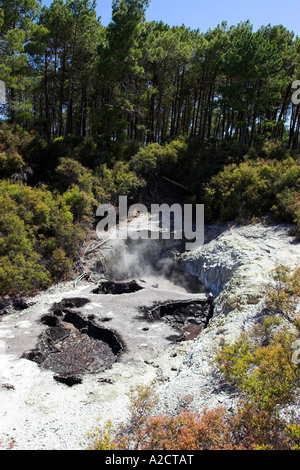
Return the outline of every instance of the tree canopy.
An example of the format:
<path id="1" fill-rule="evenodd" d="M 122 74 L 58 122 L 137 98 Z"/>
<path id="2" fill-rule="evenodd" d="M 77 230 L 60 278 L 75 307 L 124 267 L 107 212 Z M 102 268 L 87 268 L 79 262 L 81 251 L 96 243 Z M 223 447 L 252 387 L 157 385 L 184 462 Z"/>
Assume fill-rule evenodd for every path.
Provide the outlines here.
<path id="1" fill-rule="evenodd" d="M 0 73 L 7 86 L 7 105 L 4 113 L 6 118 L 23 126 L 26 130 L 37 129 L 42 137 L 49 141 L 62 136 L 67 140 L 68 134 L 91 138 L 106 149 L 118 148 L 123 142 L 162 143 L 179 136 L 198 136 L 204 141 L 233 138 L 250 146 L 266 134 L 274 138 L 287 138 L 290 148 L 299 148 L 299 108 L 291 102 L 291 88 L 293 81 L 299 79 L 300 47 L 299 38 L 282 26 L 263 26 L 255 32 L 249 21 L 230 26 L 225 22 L 206 32 L 191 29 L 185 26 L 172 27 L 162 22 L 146 22 L 145 15 L 149 2 L 145 0 L 114 0 L 112 6 L 112 21 L 105 28 L 96 14 L 96 2 L 89 0 L 53 0 L 49 7 L 42 6 L 38 0 L 1 0 L 0 5 L 1 11 L 0 34 Z"/>

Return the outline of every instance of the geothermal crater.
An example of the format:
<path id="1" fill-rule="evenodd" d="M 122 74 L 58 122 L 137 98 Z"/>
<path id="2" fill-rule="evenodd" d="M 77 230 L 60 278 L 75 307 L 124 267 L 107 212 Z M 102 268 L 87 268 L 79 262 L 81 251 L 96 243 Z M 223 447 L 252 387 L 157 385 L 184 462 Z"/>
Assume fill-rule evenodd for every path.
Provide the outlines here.
<path id="1" fill-rule="evenodd" d="M 215 369 L 211 365 L 217 348 L 226 342 L 231 343 L 244 331 L 256 324 L 261 314 L 269 274 L 278 263 L 291 266 L 300 264 L 299 245 L 291 235 L 288 227 L 255 224 L 251 226 L 225 228 L 213 226 L 203 249 L 182 255 L 175 266 L 173 257 L 164 258 L 164 267 L 179 267 L 171 272 L 177 276 L 171 281 L 165 268 L 161 273 L 145 266 L 144 259 L 134 258 L 122 276 L 114 276 L 107 272 L 92 271 L 92 267 L 100 256 L 94 252 L 84 258 L 83 271 L 93 273 L 92 280 L 63 283 L 26 301 L 26 305 L 13 309 L 5 302 L 0 305 L 0 400 L 1 406 L 0 441 L 6 443 L 8 435 L 15 438 L 17 449 L 77 449 L 84 435 L 94 428 L 97 418 L 110 419 L 115 423 L 123 422 L 128 405 L 127 394 L 133 386 L 157 382 L 160 401 L 157 405 L 157 412 L 177 413 L 182 403 L 191 398 L 190 406 L 193 411 L 222 406 L 230 410 L 236 403 L 236 397 L 216 383 Z M 117 279 L 127 285 L 133 278 L 143 289 L 114 295 L 121 285 L 112 283 L 107 293 L 99 291 L 104 278 L 110 282 Z M 115 253 L 115 262 L 108 254 L 103 265 L 112 268 L 127 267 L 122 258 Z M 190 279 L 180 273 L 185 270 L 194 275 L 195 288 L 192 293 Z M 215 295 L 214 300 L 203 292 L 203 284 Z M 201 328 L 206 328 L 195 340 L 190 342 Z M 28 360 L 20 359 L 24 352 Z M 185 279 L 189 286 L 185 290 Z"/>
<path id="2" fill-rule="evenodd" d="M 190 288 L 190 277 L 176 263 L 174 255 L 177 248 L 174 240 L 168 243 L 162 239 L 154 243 L 137 240 L 133 243 L 119 243 L 109 249 L 101 265 L 105 272 L 99 273 L 98 259 L 93 256 L 94 272 L 100 274 L 101 279 L 80 297 L 65 298 L 58 302 L 54 302 L 49 311 L 41 316 L 38 321 L 47 327 L 39 334 L 35 347 L 26 351 L 22 357 L 35 362 L 42 368 L 52 371 L 55 380 L 70 386 L 82 383 L 83 375 L 100 373 L 110 369 L 116 362 L 138 360 L 146 361 L 172 344 L 193 339 L 207 326 L 212 314 L 212 299 L 203 292 L 203 286 L 199 281 Z"/>

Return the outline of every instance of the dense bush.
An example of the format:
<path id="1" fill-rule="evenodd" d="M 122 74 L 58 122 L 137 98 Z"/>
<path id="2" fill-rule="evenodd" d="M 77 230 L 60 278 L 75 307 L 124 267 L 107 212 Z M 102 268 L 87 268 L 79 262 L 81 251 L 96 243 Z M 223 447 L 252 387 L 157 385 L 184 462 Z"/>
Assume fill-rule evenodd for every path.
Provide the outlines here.
<path id="1" fill-rule="evenodd" d="M 26 147 L 33 138 L 33 134 L 31 134 L 26 131 L 20 126 L 17 125 L 13 126 L 5 123 L 1 123 L 0 130 L 0 152 L 4 152 L 7 154 L 18 154 L 22 155 Z"/>
<path id="2" fill-rule="evenodd" d="M 180 164 L 180 158 L 183 156 L 187 149 L 187 143 L 183 140 L 175 140 L 170 143 L 164 145 L 156 144 L 151 144 L 139 150 L 130 160 L 130 168 L 143 177 L 146 178 L 147 182 L 153 178 L 164 176 L 168 177 L 178 173 L 178 168 Z"/>
<path id="3" fill-rule="evenodd" d="M 263 325 L 256 326 L 251 334 L 242 334 L 240 339 L 232 345 L 224 347 L 216 359 L 220 369 L 226 380 L 233 384 L 246 394 L 248 399 L 253 401 L 259 403 L 261 408 L 268 410 L 273 409 L 278 405 L 291 403 L 295 397 L 295 392 L 299 390 L 300 382 L 300 371 L 296 364 L 292 362 L 292 344 L 295 339 L 295 333 L 289 333 L 284 330 L 274 333 L 271 328 L 272 324 L 278 325 L 278 321 L 273 322 L 275 318 L 271 317 L 264 320 Z"/>
<path id="4" fill-rule="evenodd" d="M 117 204 L 119 196 L 127 196 L 131 198 L 138 195 L 139 190 L 146 184 L 143 178 L 130 169 L 129 163 L 125 162 L 117 161 L 112 168 L 109 168 L 106 163 L 98 167 L 95 172 L 97 180 L 95 187 L 96 198 L 101 202 L 109 202 Z"/>
<path id="5" fill-rule="evenodd" d="M 0 153 L 0 178 L 7 178 L 12 176 L 16 173 L 20 173 L 23 170 L 24 166 L 24 162 L 22 158 L 19 154 L 16 153 L 12 154 Z"/>
<path id="6" fill-rule="evenodd" d="M 22 175 L 26 170 L 26 166 L 24 156 L 25 149 L 29 143 L 33 138 L 34 136 L 25 131 L 19 126 L 12 127 L 7 124 L 2 124 L 0 127 L 0 179 L 14 177 L 22 179 Z"/>
<path id="7" fill-rule="evenodd" d="M 44 187 L 34 189 L 21 183 L 14 183 L 7 181 L 0 181 L 0 294 L 12 294 L 31 293 L 40 288 L 47 287 L 53 281 L 66 278 L 70 272 L 72 262 L 77 251 L 78 238 L 82 236 L 82 228 L 73 221 L 73 216 L 68 205 L 63 197 L 54 195 Z"/>
<path id="8" fill-rule="evenodd" d="M 299 202 L 300 178 L 300 166 L 298 160 L 288 157 L 281 161 L 275 160 L 251 159 L 247 155 L 242 163 L 225 166 L 218 174 L 214 175 L 206 186 L 204 192 L 204 201 L 208 220 L 221 220 L 225 221 L 232 220 L 246 221 L 256 217 L 261 217 L 270 211 L 278 221 L 298 224 L 296 229 L 299 234 L 300 211 Z"/>

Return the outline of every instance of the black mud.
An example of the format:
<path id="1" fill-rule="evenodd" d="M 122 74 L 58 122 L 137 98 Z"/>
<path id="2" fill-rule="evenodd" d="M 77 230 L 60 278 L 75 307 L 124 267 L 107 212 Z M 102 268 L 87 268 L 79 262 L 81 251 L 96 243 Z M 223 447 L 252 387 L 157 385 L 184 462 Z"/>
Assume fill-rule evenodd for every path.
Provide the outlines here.
<path id="1" fill-rule="evenodd" d="M 53 371 L 55 380 L 70 386 L 81 383 L 83 375 L 100 372 L 110 368 L 118 360 L 118 356 L 123 348 L 122 343 L 117 334 L 110 330 L 97 325 L 92 319 L 86 318 L 79 312 L 70 309 L 69 307 L 84 306 L 86 299 L 65 299 L 58 304 L 54 304 L 51 313 L 42 316 L 40 322 L 49 327 L 39 337 L 37 345 L 35 349 L 25 352 L 22 357 L 34 361 L 44 368 Z"/>
<path id="2" fill-rule="evenodd" d="M 120 295 L 124 294 L 133 293 L 143 289 L 143 287 L 138 284 L 135 280 L 127 282 L 117 282 L 108 280 L 106 281 L 102 281 L 97 288 L 92 291 L 95 294 L 113 294 Z"/>
<path id="3" fill-rule="evenodd" d="M 149 309 L 144 308 L 142 309 L 143 315 L 149 322 L 158 321 L 163 321 L 167 322 L 176 330 L 178 334 L 170 336 L 169 340 L 178 342 L 179 341 L 191 340 L 197 337 L 201 331 L 207 327 L 209 322 L 213 315 L 213 305 L 212 298 L 208 298 L 203 300 L 192 300 L 167 302 L 156 305 Z"/>

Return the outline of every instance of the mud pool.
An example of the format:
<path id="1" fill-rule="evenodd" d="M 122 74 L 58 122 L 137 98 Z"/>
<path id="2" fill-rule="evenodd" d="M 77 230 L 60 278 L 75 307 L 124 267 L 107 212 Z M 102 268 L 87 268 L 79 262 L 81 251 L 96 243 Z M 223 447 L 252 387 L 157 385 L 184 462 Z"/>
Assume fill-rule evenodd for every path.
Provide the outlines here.
<path id="1" fill-rule="evenodd" d="M 190 294 L 176 291 L 176 286 L 169 281 L 170 291 L 160 289 L 158 284 L 149 286 L 147 281 L 135 281 L 119 282 L 103 280 L 96 288 L 90 287 L 84 290 L 81 297 L 64 298 L 50 307 L 49 311 L 36 320 L 37 326 L 37 339 L 34 347 L 24 352 L 21 357 L 36 363 L 41 367 L 53 371 L 53 379 L 70 386 L 81 384 L 84 375 L 99 373 L 111 368 L 116 361 L 129 362 L 138 358 L 149 360 L 152 354 L 167 348 L 172 343 L 194 339 L 207 324 L 212 314 L 212 299 L 203 294 L 190 296 Z M 40 332 L 43 327 L 48 327 Z"/>

